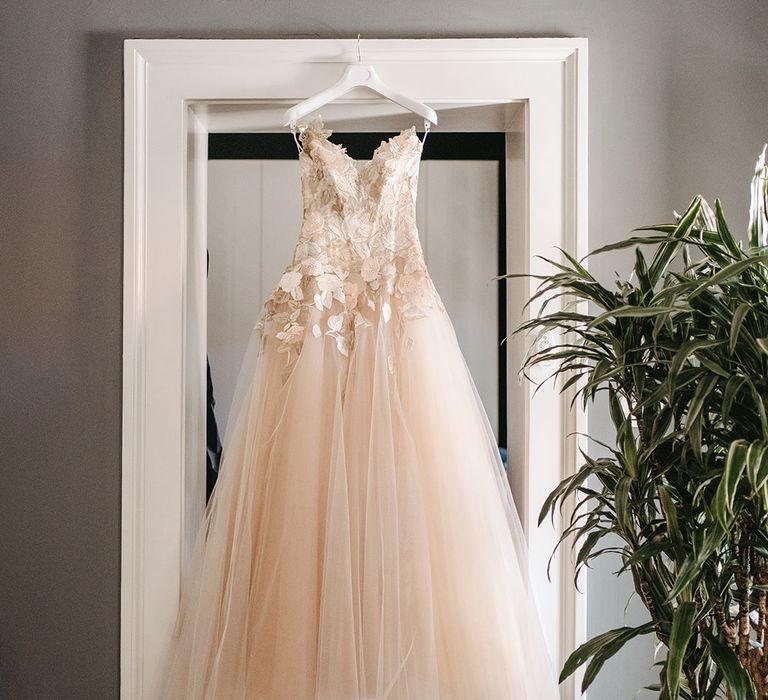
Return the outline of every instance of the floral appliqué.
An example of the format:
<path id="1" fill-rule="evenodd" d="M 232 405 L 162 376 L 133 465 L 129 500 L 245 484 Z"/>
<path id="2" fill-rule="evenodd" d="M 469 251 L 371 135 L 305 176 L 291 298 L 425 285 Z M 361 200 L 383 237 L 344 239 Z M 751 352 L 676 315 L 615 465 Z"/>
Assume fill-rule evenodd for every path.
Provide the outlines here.
<path id="1" fill-rule="evenodd" d="M 426 268 L 415 220 L 416 190 L 421 143 L 413 127 L 382 143 L 361 171 L 344 148 L 327 140 L 331 132 L 316 118 L 301 130 L 300 166 L 304 214 L 300 236 L 291 262 L 267 301 L 257 327 L 264 334 L 272 335 L 280 342 L 278 350 L 287 354 L 286 364 L 290 365 L 297 358 L 303 344 L 309 339 L 330 338 L 341 355 L 349 357 L 360 329 L 374 324 L 396 322 L 395 332 L 400 336 L 406 319 L 422 316 L 430 309 L 445 310 Z M 393 360 L 390 354 L 387 360 L 389 372 L 394 372 Z"/>

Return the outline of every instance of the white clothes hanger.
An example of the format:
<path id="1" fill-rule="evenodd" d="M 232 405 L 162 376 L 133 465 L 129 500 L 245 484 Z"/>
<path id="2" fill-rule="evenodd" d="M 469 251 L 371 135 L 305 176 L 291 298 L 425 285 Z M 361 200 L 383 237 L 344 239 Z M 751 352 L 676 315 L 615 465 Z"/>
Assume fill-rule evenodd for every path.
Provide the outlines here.
<path id="1" fill-rule="evenodd" d="M 357 41 L 358 51 L 358 64 L 347 64 L 342 76 L 335 84 L 291 107 L 285 113 L 285 126 L 290 126 L 294 131 L 297 121 L 301 118 L 345 94 L 354 88 L 360 86 L 367 87 L 393 102 L 423 117 L 425 121 L 425 132 L 429 131 L 430 123 L 437 125 L 438 119 L 436 112 L 427 105 L 394 90 L 381 80 L 373 65 L 362 63 L 360 44 L 360 34 L 358 33 Z"/>

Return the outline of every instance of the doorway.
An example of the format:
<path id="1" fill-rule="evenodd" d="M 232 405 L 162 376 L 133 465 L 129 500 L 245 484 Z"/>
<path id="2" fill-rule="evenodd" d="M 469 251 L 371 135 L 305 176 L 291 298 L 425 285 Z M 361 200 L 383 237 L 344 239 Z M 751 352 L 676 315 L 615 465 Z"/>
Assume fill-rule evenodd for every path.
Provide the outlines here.
<path id="1" fill-rule="evenodd" d="M 156 699 L 160 663 L 175 620 L 182 573 L 205 501 L 204 480 L 206 356 L 208 340 L 206 253 L 208 245 L 208 195 L 210 134 L 259 134 L 286 137 L 280 118 L 287 107 L 336 79 L 345 64 L 357 60 L 356 41 L 350 40 L 128 40 L 125 45 L 125 195 L 121 683 L 123 698 Z M 586 39 L 500 39 L 367 40 L 366 60 L 376 65 L 384 79 L 438 109 L 441 123 L 428 135 L 428 150 L 440 135 L 484 133 L 504 139 L 505 264 L 508 272 L 540 271 L 536 255 L 554 256 L 558 245 L 580 256 L 586 252 Z M 531 577 L 555 664 L 584 639 L 583 597 L 572 589 L 573 561 L 557 556 L 548 581 L 545 567 L 560 525 L 536 527 L 537 512 L 547 493 L 576 466 L 578 442 L 572 432 L 585 430 L 586 415 L 569 409 L 569 397 L 546 385 L 535 397 L 529 386 L 518 381 L 516 370 L 526 349 L 522 338 L 506 342 L 506 435 L 510 483 L 527 536 Z M 322 109 L 325 118 L 348 143 L 355 133 L 362 139 L 410 126 L 412 115 L 363 91 Z M 513 328 L 524 318 L 520 303 L 530 295 L 531 284 L 519 281 L 505 285 L 506 328 Z M 563 688 L 563 698 L 572 698 L 574 678 Z"/>

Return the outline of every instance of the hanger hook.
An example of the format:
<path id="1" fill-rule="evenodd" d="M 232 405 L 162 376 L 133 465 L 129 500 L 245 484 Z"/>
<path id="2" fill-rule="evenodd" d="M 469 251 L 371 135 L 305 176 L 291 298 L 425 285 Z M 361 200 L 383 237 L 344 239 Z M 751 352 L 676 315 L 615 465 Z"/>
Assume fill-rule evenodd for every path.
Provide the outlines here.
<path id="1" fill-rule="evenodd" d="M 358 63 L 362 63 L 361 53 L 360 42 L 360 33 L 357 34 L 357 39 L 358 59 Z"/>

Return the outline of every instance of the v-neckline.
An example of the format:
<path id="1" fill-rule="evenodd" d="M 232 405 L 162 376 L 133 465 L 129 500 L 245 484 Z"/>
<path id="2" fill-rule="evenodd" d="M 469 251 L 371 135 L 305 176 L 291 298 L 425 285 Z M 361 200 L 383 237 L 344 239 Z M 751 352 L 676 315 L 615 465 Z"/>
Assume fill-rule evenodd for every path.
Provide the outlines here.
<path id="1" fill-rule="evenodd" d="M 332 128 L 326 127 L 324 123 L 318 116 L 307 124 L 302 134 L 307 131 L 311 131 L 314 138 L 336 149 L 347 161 L 359 181 L 378 160 L 379 155 L 386 150 L 391 149 L 392 143 L 397 139 L 402 139 L 407 136 L 417 138 L 419 151 L 423 147 L 423 143 L 416 133 L 416 126 L 412 125 L 402 130 L 388 139 L 382 139 L 380 145 L 376 147 L 368 160 L 354 158 L 347 153 L 347 147 L 342 144 L 334 143 L 328 139 L 333 132 Z M 300 155 L 304 155 L 315 163 L 315 160 L 306 148 L 302 147 Z M 365 163 L 362 168 L 358 167 L 360 163 Z"/>

